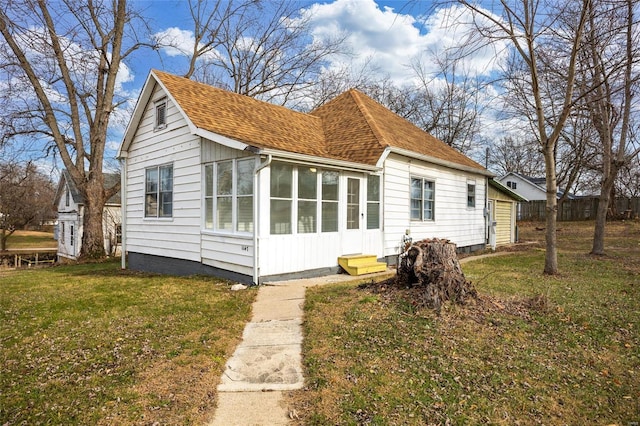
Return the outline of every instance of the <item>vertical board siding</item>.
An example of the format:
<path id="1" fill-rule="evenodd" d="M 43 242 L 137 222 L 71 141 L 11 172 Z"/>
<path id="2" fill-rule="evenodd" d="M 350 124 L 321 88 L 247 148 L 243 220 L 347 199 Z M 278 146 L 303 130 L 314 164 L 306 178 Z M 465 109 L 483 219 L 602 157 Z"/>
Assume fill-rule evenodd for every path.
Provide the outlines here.
<path id="1" fill-rule="evenodd" d="M 167 99 L 166 128 L 158 131 L 154 131 L 154 101 L 165 95 L 157 85 L 154 93 L 146 108 L 128 152 L 127 167 L 127 225 L 126 242 L 128 251 L 160 256 L 164 256 L 196 261 L 200 261 L 200 200 L 201 186 L 200 145 L 198 136 L 191 135 L 186 121 L 173 103 Z M 173 218 L 144 218 L 145 168 L 169 163 L 173 163 Z"/>
<path id="2" fill-rule="evenodd" d="M 485 223 L 484 212 L 486 192 L 486 178 L 481 175 L 451 169 L 416 160 L 406 158 L 396 155 L 390 155 L 385 162 L 384 185 L 384 254 L 388 256 L 399 253 L 402 238 L 406 229 L 410 229 L 413 241 L 433 237 L 450 239 L 460 247 L 470 246 L 485 243 Z M 412 176 L 429 179 L 435 182 L 435 221 L 411 221 L 409 208 L 410 204 L 410 180 Z M 467 207 L 467 185 L 468 181 L 474 181 L 476 186 L 476 204 L 474 208 Z"/>
<path id="3" fill-rule="evenodd" d="M 512 209 L 513 203 L 504 201 L 496 200 L 495 209 L 496 231 L 496 245 L 504 245 L 512 243 Z"/>

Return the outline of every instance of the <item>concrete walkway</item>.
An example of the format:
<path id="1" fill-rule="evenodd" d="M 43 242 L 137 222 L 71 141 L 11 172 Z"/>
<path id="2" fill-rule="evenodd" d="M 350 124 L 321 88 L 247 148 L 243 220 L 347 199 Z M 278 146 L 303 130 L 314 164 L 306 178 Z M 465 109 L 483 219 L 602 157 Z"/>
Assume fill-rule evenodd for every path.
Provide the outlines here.
<path id="1" fill-rule="evenodd" d="M 290 412 L 284 400 L 283 392 L 302 388 L 304 384 L 301 353 L 303 308 L 306 288 L 313 286 L 343 282 L 368 280 L 374 277 L 380 279 L 385 276 L 392 276 L 394 271 L 357 277 L 346 275 L 336 275 L 307 279 L 266 283 L 259 287 L 257 296 L 253 306 L 252 320 L 246 326 L 243 333 L 243 339 L 226 365 L 218 390 L 217 408 L 214 417 L 209 426 L 256 425 L 288 425 Z"/>
<path id="2" fill-rule="evenodd" d="M 285 401 L 283 392 L 302 388 L 304 384 L 301 353 L 303 309 L 306 287 L 343 282 L 367 281 L 373 278 L 382 279 L 395 275 L 395 269 L 386 272 L 356 277 L 345 275 L 333 275 L 315 278 L 267 283 L 260 286 L 253 307 L 252 319 L 246 326 L 243 333 L 243 339 L 226 365 L 218 390 L 217 409 L 209 426 L 233 426 L 288 425 L 290 418 L 290 410 Z M 466 257 L 460 260 L 461 263 L 484 258 L 508 253 L 492 253 L 483 255 Z"/>

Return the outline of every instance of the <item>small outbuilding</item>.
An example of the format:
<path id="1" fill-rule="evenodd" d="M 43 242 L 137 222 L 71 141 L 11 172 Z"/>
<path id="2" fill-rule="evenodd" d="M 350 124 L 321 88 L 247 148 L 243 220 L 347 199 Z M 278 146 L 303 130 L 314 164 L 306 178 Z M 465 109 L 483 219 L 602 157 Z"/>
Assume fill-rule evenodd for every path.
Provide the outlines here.
<path id="1" fill-rule="evenodd" d="M 487 209 L 489 221 L 488 236 L 489 246 L 494 249 L 498 246 L 508 245 L 517 242 L 517 223 L 516 225 L 518 202 L 527 202 L 528 200 L 515 192 L 498 181 L 491 179 L 489 181 L 488 204 L 488 209 Z"/>

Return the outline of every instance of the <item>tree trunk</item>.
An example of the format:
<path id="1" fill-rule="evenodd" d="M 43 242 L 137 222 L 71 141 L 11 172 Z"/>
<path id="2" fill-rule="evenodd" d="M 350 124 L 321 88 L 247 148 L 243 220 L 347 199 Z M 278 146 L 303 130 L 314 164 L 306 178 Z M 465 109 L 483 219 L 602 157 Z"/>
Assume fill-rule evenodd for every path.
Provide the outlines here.
<path id="1" fill-rule="evenodd" d="M 601 256 L 605 254 L 604 245 L 604 240 L 606 225 L 607 215 L 611 198 L 611 194 L 615 181 L 615 177 L 617 174 L 617 170 L 614 172 L 610 172 L 608 176 L 606 176 L 602 185 L 596 215 L 596 219 L 594 229 L 593 245 L 590 254 Z"/>
<path id="2" fill-rule="evenodd" d="M 558 273 L 557 242 L 556 227 L 557 229 L 557 211 L 558 213 L 557 200 L 556 165 L 553 145 L 549 144 L 545 148 L 544 153 L 546 169 L 546 239 L 546 245 L 544 274 L 553 275 Z"/>
<path id="3" fill-rule="evenodd" d="M 439 311 L 443 303 L 448 300 L 458 304 L 464 304 L 470 297 L 476 299 L 477 293 L 472 283 L 466 280 L 459 263 L 456 252 L 456 245 L 448 240 L 434 239 L 427 239 L 415 243 L 401 256 L 397 271 L 396 285 L 411 286 L 418 285 L 424 287 L 424 298 L 428 305 Z"/>
<path id="4" fill-rule="evenodd" d="M 102 179 L 94 179 L 86 184 L 85 188 L 82 243 L 80 257 L 83 259 L 98 259 L 105 258 L 103 225 L 104 189 Z"/>

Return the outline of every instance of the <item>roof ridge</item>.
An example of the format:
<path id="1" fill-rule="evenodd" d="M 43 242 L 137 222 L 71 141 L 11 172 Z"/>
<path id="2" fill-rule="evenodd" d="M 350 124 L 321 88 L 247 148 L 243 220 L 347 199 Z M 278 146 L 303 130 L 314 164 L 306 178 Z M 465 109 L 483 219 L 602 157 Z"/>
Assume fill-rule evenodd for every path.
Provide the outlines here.
<path id="1" fill-rule="evenodd" d="M 350 96 L 353 98 L 366 121 L 373 134 L 375 135 L 376 139 L 381 147 L 388 147 L 390 144 L 386 141 L 384 136 L 382 132 L 376 122 L 373 116 L 363 101 L 359 96 L 368 96 L 353 87 L 349 91 Z M 374 100 L 370 98 L 372 101 Z"/>

